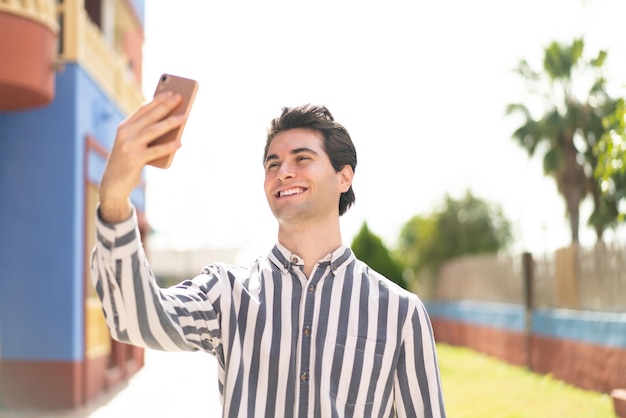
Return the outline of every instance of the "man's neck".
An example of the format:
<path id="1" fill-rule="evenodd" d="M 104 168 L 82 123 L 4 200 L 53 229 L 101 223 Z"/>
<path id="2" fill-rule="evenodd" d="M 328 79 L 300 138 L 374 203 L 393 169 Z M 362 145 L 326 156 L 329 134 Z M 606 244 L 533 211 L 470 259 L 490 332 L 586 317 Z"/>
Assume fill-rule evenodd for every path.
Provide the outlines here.
<path id="1" fill-rule="evenodd" d="M 341 236 L 338 219 L 337 222 L 327 222 L 321 225 L 307 225 L 289 226 L 279 224 L 278 241 L 285 247 L 302 258 L 304 261 L 304 273 L 309 277 L 316 263 L 324 257 L 338 248 L 342 245 Z"/>

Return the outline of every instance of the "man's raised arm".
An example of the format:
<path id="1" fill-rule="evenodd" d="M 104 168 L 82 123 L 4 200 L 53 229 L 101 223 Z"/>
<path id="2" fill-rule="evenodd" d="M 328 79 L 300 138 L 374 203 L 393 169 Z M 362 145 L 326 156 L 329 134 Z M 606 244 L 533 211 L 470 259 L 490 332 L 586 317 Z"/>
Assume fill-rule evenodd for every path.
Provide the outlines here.
<path id="1" fill-rule="evenodd" d="M 176 151 L 180 146 L 180 140 L 153 146 L 148 145 L 162 134 L 180 126 L 184 121 L 184 116 L 174 116 L 166 117 L 180 102 L 182 96 L 164 92 L 142 106 L 128 118 L 119 125 L 116 138 L 99 187 L 99 214 L 102 220 L 108 223 L 115 223 L 123 221 L 131 216 L 130 195 L 133 189 L 140 184 L 142 168 L 151 161 L 168 155 Z"/>

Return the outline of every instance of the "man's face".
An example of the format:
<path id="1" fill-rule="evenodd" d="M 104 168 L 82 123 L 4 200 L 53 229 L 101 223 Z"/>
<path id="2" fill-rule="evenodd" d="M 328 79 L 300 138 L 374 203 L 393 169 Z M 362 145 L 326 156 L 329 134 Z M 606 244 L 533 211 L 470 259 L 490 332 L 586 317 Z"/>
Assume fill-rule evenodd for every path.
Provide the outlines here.
<path id="1" fill-rule="evenodd" d="M 276 135 L 270 143 L 264 164 L 265 172 L 264 188 L 267 200 L 274 215 L 280 223 L 290 223 L 326 220 L 339 217 L 339 195 L 348 190 L 351 184 L 353 172 L 348 164 L 338 172 L 334 170 L 323 146 L 324 141 L 321 132 L 298 128 L 282 132 Z"/>

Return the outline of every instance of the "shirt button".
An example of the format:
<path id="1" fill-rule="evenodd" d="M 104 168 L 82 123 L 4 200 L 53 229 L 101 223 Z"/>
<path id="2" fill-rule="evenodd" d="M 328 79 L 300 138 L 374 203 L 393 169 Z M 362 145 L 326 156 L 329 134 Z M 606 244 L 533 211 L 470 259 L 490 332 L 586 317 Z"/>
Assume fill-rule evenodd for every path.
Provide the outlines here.
<path id="1" fill-rule="evenodd" d="M 307 372 L 303 372 L 300 377 L 301 378 L 301 382 L 305 383 L 308 382 L 308 374 Z"/>
<path id="2" fill-rule="evenodd" d="M 305 326 L 303 331 L 305 336 L 310 336 L 311 332 L 311 330 L 309 326 Z"/>
<path id="3" fill-rule="evenodd" d="M 298 263 L 298 258 L 296 256 L 292 256 L 291 261 L 291 263 L 296 264 Z"/>
<path id="4" fill-rule="evenodd" d="M 309 293 L 313 293 L 315 290 L 315 285 L 311 284 L 310 286 L 309 284 L 308 291 Z"/>

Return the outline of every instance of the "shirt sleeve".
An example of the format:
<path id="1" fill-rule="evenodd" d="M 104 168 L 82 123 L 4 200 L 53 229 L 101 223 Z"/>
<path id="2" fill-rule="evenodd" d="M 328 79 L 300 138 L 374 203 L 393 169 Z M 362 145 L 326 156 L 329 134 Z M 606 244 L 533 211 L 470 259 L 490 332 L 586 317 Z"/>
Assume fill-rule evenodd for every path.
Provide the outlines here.
<path id="1" fill-rule="evenodd" d="M 141 243 L 135 208 L 133 206 L 131 218 L 116 224 L 105 223 L 97 212 L 96 219 L 96 240 L 91 259 L 91 278 L 101 303 L 106 322 L 113 338 L 119 341 L 147 348 L 168 351 L 190 351 L 203 350 L 215 354 L 221 350 L 220 315 L 214 302 L 219 306 L 219 278 L 208 270 L 197 277 L 170 288 L 162 289 L 157 284 Z"/>
<path id="2" fill-rule="evenodd" d="M 404 338 L 401 349 L 396 374 L 394 380 L 395 403 L 398 417 L 445 418 L 445 411 L 434 337 L 430 320 L 422 303 L 418 300 L 405 326 Z"/>

